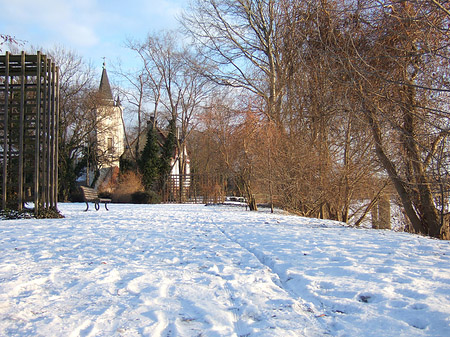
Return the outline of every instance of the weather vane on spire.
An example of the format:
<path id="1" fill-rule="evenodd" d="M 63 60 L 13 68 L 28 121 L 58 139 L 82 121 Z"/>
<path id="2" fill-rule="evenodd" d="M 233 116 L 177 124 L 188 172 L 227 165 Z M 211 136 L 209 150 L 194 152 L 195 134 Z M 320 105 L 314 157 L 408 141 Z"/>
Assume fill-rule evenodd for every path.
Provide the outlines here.
<path id="1" fill-rule="evenodd" d="M 103 69 L 106 69 L 106 57 L 102 57 L 103 59 Z"/>

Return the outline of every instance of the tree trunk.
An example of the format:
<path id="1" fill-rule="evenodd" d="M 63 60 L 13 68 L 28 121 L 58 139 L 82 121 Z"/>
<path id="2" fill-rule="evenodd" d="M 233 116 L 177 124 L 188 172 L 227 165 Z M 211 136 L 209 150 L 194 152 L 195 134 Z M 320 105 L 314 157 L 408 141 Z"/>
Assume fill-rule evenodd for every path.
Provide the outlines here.
<path id="1" fill-rule="evenodd" d="M 450 240 L 450 213 L 447 213 L 443 218 L 443 223 L 440 234 L 441 239 L 448 240 Z"/>
<path id="2" fill-rule="evenodd" d="M 411 197 L 406 188 L 403 181 L 398 174 L 393 163 L 388 157 L 383 146 L 380 127 L 377 120 L 375 119 L 374 112 L 365 105 L 363 108 L 374 138 L 377 157 L 386 171 L 396 190 L 401 200 L 407 216 L 416 232 L 421 233 L 427 233 L 426 229 L 415 211 Z"/>
<path id="3" fill-rule="evenodd" d="M 417 142 L 415 138 L 414 95 L 413 83 L 409 83 L 411 84 L 403 89 L 406 94 L 406 103 L 403 110 L 404 120 L 404 134 L 403 138 L 407 156 L 413 175 L 411 183 L 417 188 L 418 194 L 418 204 L 415 205 L 421 215 L 421 218 L 424 229 L 423 233 L 435 237 L 440 237 L 441 224 L 438 211 L 435 206 L 432 195 L 430 184 L 426 175 L 424 167 L 420 156 Z"/>
<path id="4" fill-rule="evenodd" d="M 242 185 L 244 189 L 244 194 L 247 200 L 247 203 L 250 211 L 257 211 L 257 205 L 256 200 L 251 188 L 250 183 L 250 182 L 241 175 L 240 178 Z"/>

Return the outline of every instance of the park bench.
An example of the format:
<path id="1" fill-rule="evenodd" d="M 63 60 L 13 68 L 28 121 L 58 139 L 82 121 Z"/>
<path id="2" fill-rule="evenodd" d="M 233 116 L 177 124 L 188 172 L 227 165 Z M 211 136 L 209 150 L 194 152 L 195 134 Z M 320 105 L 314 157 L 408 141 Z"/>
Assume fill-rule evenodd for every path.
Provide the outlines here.
<path id="1" fill-rule="evenodd" d="M 100 203 L 104 203 L 106 211 L 107 209 L 108 211 L 107 204 L 109 202 L 111 202 L 111 199 L 105 198 L 99 198 L 97 191 L 95 189 L 85 186 L 80 186 L 83 195 L 83 199 L 86 203 L 87 207 L 85 211 L 89 210 L 89 202 L 91 202 L 95 204 L 95 209 L 98 211 L 100 207 Z"/>

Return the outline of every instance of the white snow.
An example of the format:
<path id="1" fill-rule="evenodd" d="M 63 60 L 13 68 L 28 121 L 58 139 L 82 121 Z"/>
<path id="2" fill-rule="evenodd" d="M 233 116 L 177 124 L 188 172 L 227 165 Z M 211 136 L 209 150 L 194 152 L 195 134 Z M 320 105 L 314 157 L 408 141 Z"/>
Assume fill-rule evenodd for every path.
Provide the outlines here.
<path id="1" fill-rule="evenodd" d="M 249 212 L 240 207 L 191 205 L 127 205 L 111 204 L 108 212 L 104 209 L 84 211 L 84 203 L 58 204 L 66 219 L 36 220 L 32 219 L 0 221 L 0 336 L 287 336 L 450 336 L 450 243 L 404 233 L 350 228 L 334 222 L 261 212 Z"/>

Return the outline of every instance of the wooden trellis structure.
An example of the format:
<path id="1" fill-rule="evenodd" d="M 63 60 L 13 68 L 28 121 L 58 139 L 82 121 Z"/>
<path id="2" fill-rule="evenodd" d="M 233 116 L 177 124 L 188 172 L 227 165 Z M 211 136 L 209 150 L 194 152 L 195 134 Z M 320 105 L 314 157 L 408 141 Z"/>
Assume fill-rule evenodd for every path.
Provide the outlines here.
<path id="1" fill-rule="evenodd" d="M 58 172 L 58 149 L 59 83 L 58 68 L 51 59 L 39 52 L 35 55 L 27 55 L 23 52 L 19 55 L 13 55 L 6 51 L 6 55 L 0 55 L 0 134 L 1 208 L 21 210 L 25 202 L 34 201 L 36 215 L 41 209 L 52 208 L 57 208 Z"/>

